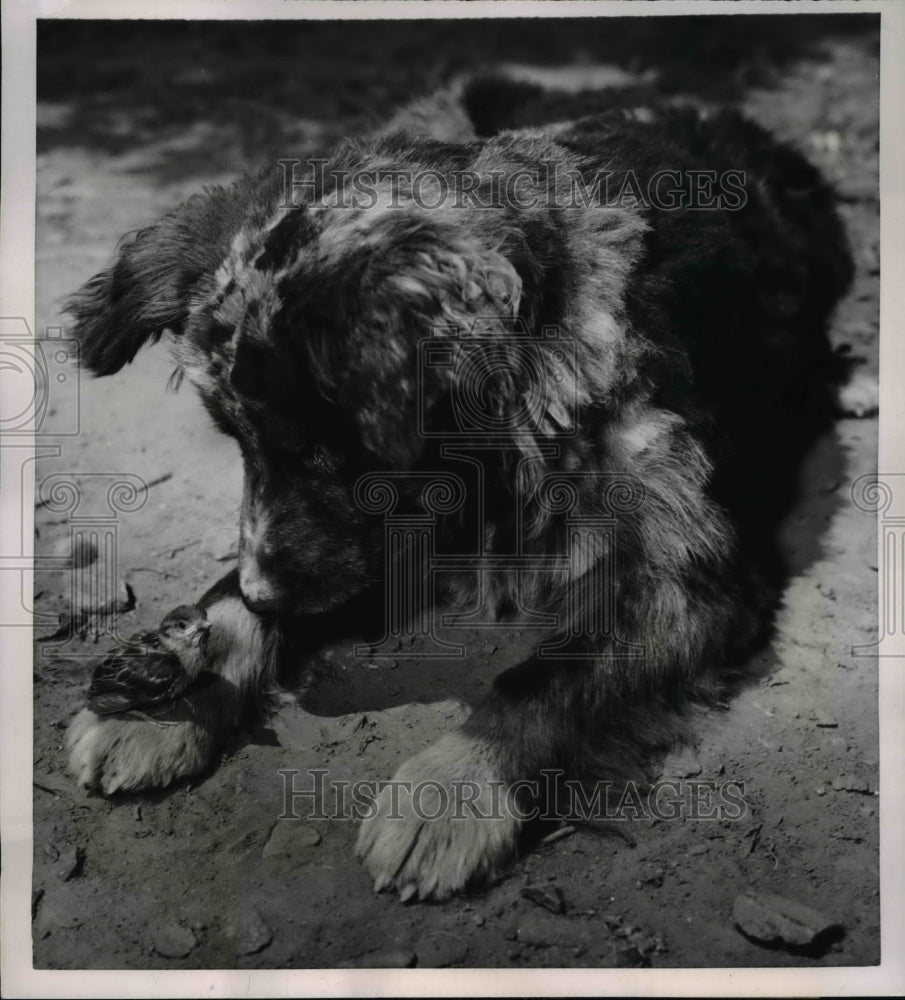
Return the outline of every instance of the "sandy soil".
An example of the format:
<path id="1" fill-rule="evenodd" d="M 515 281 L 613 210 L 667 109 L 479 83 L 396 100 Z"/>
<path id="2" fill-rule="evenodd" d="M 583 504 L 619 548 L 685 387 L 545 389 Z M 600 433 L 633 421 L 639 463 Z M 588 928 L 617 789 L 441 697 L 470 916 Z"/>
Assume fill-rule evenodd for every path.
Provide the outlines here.
<path id="1" fill-rule="evenodd" d="M 428 907 L 377 895 L 351 855 L 355 827 L 338 819 L 280 820 L 284 769 L 326 768 L 328 779 L 388 778 L 399 762 L 457 724 L 480 691 L 532 638 L 531 631 L 466 637 L 474 653 L 467 665 L 405 657 L 374 670 L 352 654 L 356 628 L 300 665 L 297 697 L 233 749 L 210 777 L 165 793 L 110 801 L 78 790 L 66 772 L 64 731 L 107 638 L 38 646 L 35 659 L 34 960 L 40 968 L 159 968 L 393 966 L 754 966 L 865 965 L 879 961 L 877 676 L 875 660 L 852 656 L 851 646 L 876 639 L 875 521 L 851 503 L 850 484 L 876 465 L 876 420 L 844 420 L 815 448 L 802 475 L 802 496 L 782 535 L 791 570 L 774 641 L 758 656 L 758 677 L 725 708 L 702 719 L 698 745 L 661 762 L 663 776 L 743 783 L 747 810 L 739 821 L 637 821 L 624 836 L 577 830 L 526 855 L 502 881 L 485 893 Z M 218 116 L 189 98 L 204 64 L 193 37 L 167 48 L 160 94 L 122 80 L 123 67 L 110 55 L 108 80 L 60 86 L 66 63 L 42 80 L 38 165 L 38 329 L 62 324 L 59 300 L 104 264 L 117 238 L 266 149 L 272 129 L 289 131 L 299 154 L 385 110 L 416 80 L 425 86 L 464 61 L 451 42 L 438 70 L 415 57 L 408 70 L 391 70 L 403 47 L 355 63 L 356 45 L 320 40 L 294 95 L 256 84 L 255 102 L 234 103 Z M 139 606 L 121 618 L 124 632 L 155 625 L 165 610 L 196 596 L 234 564 L 241 471 L 235 444 L 216 433 L 191 392 L 167 393 L 168 353 L 144 351 L 130 369 L 112 379 L 80 383 L 78 434 L 45 439 L 60 450 L 39 460 L 38 477 L 70 473 L 84 494 L 73 518 L 104 514 L 109 477 L 132 472 L 151 484 L 142 507 L 116 521 L 117 577 L 133 587 Z M 781 41 L 750 43 L 732 63 L 715 65 L 710 83 L 813 157 L 839 186 L 858 264 L 857 283 L 838 315 L 832 335 L 876 366 L 878 325 L 877 38 L 835 31 L 797 52 Z M 844 926 L 846 935 L 820 958 L 760 947 L 741 935 L 730 918 L 735 897 L 750 887 L 809 904 Z M 47 635 L 70 598 L 68 572 L 49 568 L 37 573 L 36 604 Z M 36 509 L 39 554 L 60 554 L 68 546 L 70 512 Z M 47 419 L 50 432 L 72 431 L 73 398 L 60 395 Z M 555 915 L 522 894 L 529 887 L 561 890 L 566 912 Z M 663 79 L 671 90 L 702 75 L 682 74 L 664 56 Z M 523 39 L 499 54 L 511 59 L 539 56 Z M 549 58 L 589 58 L 568 39 Z M 319 101 L 308 99 L 326 65 L 341 81 L 325 76 Z M 92 40 L 82 38 L 77 50 L 90 62 Z M 184 107 L 171 93 L 185 84 Z"/>

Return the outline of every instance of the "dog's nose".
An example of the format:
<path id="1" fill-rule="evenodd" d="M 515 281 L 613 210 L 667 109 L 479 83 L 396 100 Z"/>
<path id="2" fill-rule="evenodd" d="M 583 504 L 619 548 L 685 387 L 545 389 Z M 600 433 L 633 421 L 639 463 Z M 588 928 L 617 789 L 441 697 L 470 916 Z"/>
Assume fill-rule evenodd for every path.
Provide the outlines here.
<path id="1" fill-rule="evenodd" d="M 241 597 L 244 605 L 252 612 L 261 617 L 274 617 L 280 613 L 282 606 L 282 602 L 277 598 L 270 598 L 250 597 L 242 590 Z"/>
<path id="2" fill-rule="evenodd" d="M 282 603 L 281 594 L 272 582 L 258 572 L 253 565 L 241 567 L 239 583 L 243 602 L 251 611 L 264 616 L 276 614 L 280 609 Z"/>

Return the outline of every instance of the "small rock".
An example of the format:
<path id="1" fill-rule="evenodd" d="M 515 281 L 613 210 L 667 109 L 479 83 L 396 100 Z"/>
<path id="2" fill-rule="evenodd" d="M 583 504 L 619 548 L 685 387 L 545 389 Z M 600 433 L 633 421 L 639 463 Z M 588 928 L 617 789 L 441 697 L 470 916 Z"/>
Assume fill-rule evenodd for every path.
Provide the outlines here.
<path id="1" fill-rule="evenodd" d="M 709 852 L 709 845 L 705 844 L 697 844 L 688 849 L 688 854 L 694 856 L 701 856 Z"/>
<path id="2" fill-rule="evenodd" d="M 819 728 L 837 728 L 838 724 L 837 720 L 831 714 L 818 711 L 815 711 L 811 718 Z"/>
<path id="3" fill-rule="evenodd" d="M 82 568 L 92 565 L 98 559 L 98 549 L 96 543 L 80 534 L 73 539 L 66 537 L 61 539 L 54 548 L 54 555 L 67 560 L 70 565 L 76 568 Z"/>
<path id="4" fill-rule="evenodd" d="M 60 929 L 73 929 L 81 926 L 88 918 L 85 912 L 84 905 L 73 897 L 73 893 L 64 890 L 61 895 L 51 890 L 43 895 L 39 902 L 39 909 L 35 923 L 35 935 L 43 938 Z"/>
<path id="5" fill-rule="evenodd" d="M 770 945 L 780 944 L 791 948 L 806 949 L 814 947 L 831 932 L 839 928 L 838 924 L 830 920 L 818 911 L 808 906 L 776 895 L 749 891 L 738 896 L 734 902 L 732 916 L 733 920 L 743 934 L 761 944 Z"/>
<path id="6" fill-rule="evenodd" d="M 816 794 L 819 796 L 825 796 L 827 792 L 826 786 L 821 785 L 816 788 Z"/>
<path id="7" fill-rule="evenodd" d="M 153 948 L 159 955 L 170 958 L 183 958 L 190 954 L 198 942 L 191 930 L 175 923 L 170 923 L 154 929 L 152 933 Z"/>
<path id="8" fill-rule="evenodd" d="M 485 918 L 479 912 L 472 917 L 472 922 L 478 927 L 484 926 L 485 922 Z"/>
<path id="9" fill-rule="evenodd" d="M 521 890 L 522 897 L 531 901 L 554 914 L 563 914 L 565 910 L 565 903 L 563 895 L 560 889 L 554 886 L 549 889 L 528 886 Z"/>
<path id="10" fill-rule="evenodd" d="M 499 648 L 496 644 L 483 644 L 481 651 L 482 655 L 493 655 L 497 653 Z"/>
<path id="11" fill-rule="evenodd" d="M 57 875 L 60 880 L 66 882 L 80 874 L 84 861 L 85 853 L 81 847 L 74 846 L 70 846 L 61 851 L 57 865 L 55 866 Z"/>
<path id="12" fill-rule="evenodd" d="M 374 660 L 370 660 L 365 665 L 366 669 L 373 670 L 379 670 L 381 667 L 379 662 Z"/>
<path id="13" fill-rule="evenodd" d="M 635 945 L 628 943 L 621 943 L 614 946 L 614 964 L 616 968 L 640 968 L 647 967 L 651 964 L 648 958 L 639 951 Z"/>
<path id="14" fill-rule="evenodd" d="M 417 946 L 417 957 L 419 966 L 430 968 L 444 968 L 465 960 L 467 950 L 466 944 L 454 935 L 447 932 L 437 932 L 422 939 Z"/>
<path id="15" fill-rule="evenodd" d="M 300 820 L 278 820 L 262 850 L 262 857 L 268 857 L 285 858 L 291 860 L 307 849 L 315 847 L 321 843 L 321 834 L 311 825 Z"/>
<path id="16" fill-rule="evenodd" d="M 255 954 L 265 949 L 273 941 L 273 932 L 255 908 L 250 907 L 243 914 L 238 923 L 230 924 L 227 929 L 228 935 L 235 941 L 236 949 L 240 955 L 248 955 Z"/>
<path id="17" fill-rule="evenodd" d="M 869 781 L 848 773 L 833 780 L 832 785 L 833 789 L 837 791 L 846 791 L 864 794 L 869 794 L 871 790 Z"/>

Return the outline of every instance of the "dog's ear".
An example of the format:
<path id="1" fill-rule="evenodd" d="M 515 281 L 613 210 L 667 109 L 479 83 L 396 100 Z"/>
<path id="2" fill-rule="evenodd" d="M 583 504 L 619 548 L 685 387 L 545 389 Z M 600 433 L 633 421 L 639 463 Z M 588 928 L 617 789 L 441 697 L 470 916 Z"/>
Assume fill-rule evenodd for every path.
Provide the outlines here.
<path id="1" fill-rule="evenodd" d="M 189 297 L 194 286 L 204 275 L 213 273 L 229 252 L 231 242 L 243 221 L 246 205 L 245 189 L 240 183 L 229 189 L 217 188 L 198 194 L 154 224 L 122 240 L 115 263 L 92 278 L 66 302 L 66 309 L 75 319 L 73 334 L 79 340 L 82 363 L 96 375 L 111 375 L 133 360 L 141 346 L 150 341 L 157 341 L 165 330 L 181 333 L 188 315 Z"/>
<path id="2" fill-rule="evenodd" d="M 485 324 L 510 322 L 518 315 L 523 281 L 506 255 L 489 241 L 458 226 L 420 215 L 389 215 L 381 218 L 368 234 L 361 249 L 345 256 L 346 303 L 356 298 L 359 312 L 347 337 L 350 354 L 339 377 L 344 396 L 354 401 L 365 448 L 395 464 L 406 468 L 415 461 L 423 441 L 415 440 L 433 408 L 450 392 L 455 368 L 425 368 L 424 342 L 436 338 L 467 336 L 478 319 Z"/>

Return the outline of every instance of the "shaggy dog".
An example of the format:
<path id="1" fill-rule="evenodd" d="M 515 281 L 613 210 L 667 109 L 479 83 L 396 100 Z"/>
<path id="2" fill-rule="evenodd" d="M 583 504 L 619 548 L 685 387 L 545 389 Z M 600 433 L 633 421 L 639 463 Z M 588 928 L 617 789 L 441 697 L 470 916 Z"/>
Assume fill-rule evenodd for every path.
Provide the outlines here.
<path id="1" fill-rule="evenodd" d="M 536 88 L 485 80 L 413 109 L 367 140 L 344 144 L 328 162 L 298 173 L 284 164 L 196 196 L 121 246 L 115 264 L 89 281 L 70 303 L 85 365 L 98 376 L 116 373 L 145 343 L 171 332 L 178 369 L 194 384 L 217 425 L 239 442 L 245 463 L 239 568 L 204 596 L 219 680 L 172 709 L 170 727 L 81 711 L 69 731 L 72 766 L 81 781 L 106 793 L 157 788 L 207 768 L 276 675 L 280 641 L 294 619 L 332 612 L 384 576 L 389 561 L 414 559 L 412 544 L 387 554 L 386 512 L 374 492 L 391 491 L 394 514 L 433 520 L 444 602 L 500 616 L 539 611 L 553 616 L 555 634 L 526 661 L 502 674 L 463 726 L 401 766 L 395 802 L 384 787 L 360 830 L 359 852 L 378 887 L 439 899 L 499 872 L 515 852 L 524 814 L 494 804 L 525 799 L 525 782 L 549 771 L 584 779 L 629 768 L 633 754 L 672 736 L 674 712 L 704 691 L 717 672 L 741 663 L 767 628 L 781 575 L 772 540 L 804 450 L 832 415 L 843 366 L 826 338 L 827 319 L 852 277 L 849 250 L 828 189 L 809 162 L 733 112 L 668 108 L 606 112 L 545 128 L 502 129 L 531 120 Z M 432 788 L 432 808 L 415 808 L 412 788 Z"/>

